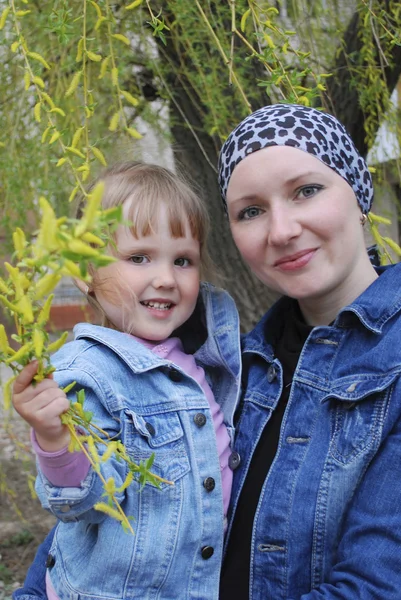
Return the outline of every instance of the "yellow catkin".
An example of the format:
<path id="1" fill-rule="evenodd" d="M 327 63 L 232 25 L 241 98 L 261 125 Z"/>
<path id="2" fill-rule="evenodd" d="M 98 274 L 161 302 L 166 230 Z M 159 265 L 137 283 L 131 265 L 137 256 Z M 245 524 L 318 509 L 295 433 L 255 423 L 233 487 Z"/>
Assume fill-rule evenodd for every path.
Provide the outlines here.
<path id="1" fill-rule="evenodd" d="M 15 354 L 7 359 L 5 360 L 6 364 L 9 364 L 13 362 L 19 363 L 22 360 L 27 357 L 30 352 L 32 348 L 32 346 L 31 342 L 28 342 L 22 346 Z"/>
<path id="2" fill-rule="evenodd" d="M 387 218 L 377 215 L 371 212 L 370 212 L 368 216 L 369 221 L 372 222 L 372 221 L 378 223 L 387 225 L 391 225 L 391 220 Z"/>
<path id="3" fill-rule="evenodd" d="M 41 102 L 37 102 L 34 108 L 34 115 L 35 119 L 39 124 L 41 121 Z"/>
<path id="4" fill-rule="evenodd" d="M 76 72 L 73 77 L 69 86 L 66 92 L 65 93 L 65 97 L 68 97 L 72 95 L 77 89 L 81 78 L 82 72 L 81 70 L 77 72 Z"/>
<path id="5" fill-rule="evenodd" d="M 54 132 L 51 137 L 49 141 L 49 145 L 51 145 L 57 141 L 60 138 L 61 134 L 59 131 L 54 131 Z"/>
<path id="6" fill-rule="evenodd" d="M 71 276 L 76 278 L 80 278 L 82 276 L 79 268 L 76 263 L 70 260 L 66 259 L 64 263 L 64 267 L 67 273 Z"/>
<path id="7" fill-rule="evenodd" d="M 17 376 L 18 375 L 15 375 L 6 382 L 3 388 L 3 402 L 5 410 L 9 410 L 11 407 L 11 395 L 12 385 L 15 380 Z"/>
<path id="8" fill-rule="evenodd" d="M 81 237 L 82 240 L 88 243 L 97 245 L 101 247 L 105 245 L 104 241 L 102 239 L 91 232 L 87 231 Z"/>
<path id="9" fill-rule="evenodd" d="M 31 13 L 31 10 L 19 10 L 15 12 L 16 16 L 20 18 L 26 16 L 26 15 Z"/>
<path id="10" fill-rule="evenodd" d="M 60 108 L 58 107 L 54 107 L 48 112 L 52 113 L 56 113 L 64 117 L 66 116 L 65 112 Z"/>
<path id="11" fill-rule="evenodd" d="M 3 11 L 0 17 L 0 29 L 1 31 L 4 27 L 8 16 L 10 11 L 10 7 L 8 5 Z"/>
<path id="12" fill-rule="evenodd" d="M 251 9 L 247 9 L 249 10 L 246 10 L 241 19 L 240 27 L 242 32 L 244 32 L 246 27 L 246 22 L 251 12 Z"/>
<path id="13" fill-rule="evenodd" d="M 383 237 L 383 241 L 389 246 L 391 250 L 399 256 L 401 256 L 401 248 L 395 241 L 390 238 L 386 237 Z"/>
<path id="14" fill-rule="evenodd" d="M 94 505 L 94 508 L 99 511 L 104 513 L 113 518 L 121 522 L 122 522 L 123 518 L 123 515 L 121 514 L 115 509 L 108 505 L 109 504 L 99 502 Z"/>
<path id="15" fill-rule="evenodd" d="M 95 8 L 98 18 L 101 18 L 102 16 L 101 10 L 97 3 L 92 0 L 90 0 L 90 4 Z"/>
<path id="16" fill-rule="evenodd" d="M 102 60 L 102 56 L 91 51 L 88 50 L 87 49 L 86 54 L 90 60 L 95 62 L 99 62 Z"/>
<path id="17" fill-rule="evenodd" d="M 45 339 L 45 335 L 42 329 L 35 328 L 33 332 L 32 340 L 33 342 L 33 346 L 35 354 L 35 356 L 38 360 L 42 355 L 44 346 Z"/>
<path id="18" fill-rule="evenodd" d="M 126 131 L 127 131 L 129 135 L 135 139 L 142 139 L 143 136 L 135 129 L 131 127 L 129 128 L 128 127 Z"/>
<path id="19" fill-rule="evenodd" d="M 38 327 L 41 327 L 46 324 L 49 318 L 52 301 L 54 297 L 54 294 L 50 294 L 46 300 L 37 318 L 36 322 Z"/>
<path id="20" fill-rule="evenodd" d="M 41 94 L 42 98 L 47 102 L 50 107 L 51 108 L 55 108 L 55 105 L 52 99 L 46 92 L 42 91 Z"/>
<path id="21" fill-rule="evenodd" d="M 71 146 L 67 146 L 65 149 L 69 152 L 78 156 L 83 159 L 85 159 L 85 155 L 79 150 L 76 148 Z"/>
<path id="22" fill-rule="evenodd" d="M 117 67 L 113 67 L 111 71 L 111 76 L 112 82 L 114 86 L 118 86 L 118 69 Z"/>
<path id="23" fill-rule="evenodd" d="M 50 70 L 51 67 L 50 66 L 47 62 L 39 53 L 30 51 L 31 52 L 27 52 L 27 55 L 35 60 L 36 60 L 42 64 L 46 69 Z"/>
<path id="24" fill-rule="evenodd" d="M 72 139 L 71 146 L 69 147 L 76 148 L 79 142 L 81 137 L 84 130 L 84 127 L 79 127 L 75 132 Z"/>
<path id="25" fill-rule="evenodd" d="M 126 36 L 122 34 L 116 33 L 117 34 L 112 34 L 112 37 L 117 40 L 129 46 L 130 46 L 130 41 Z"/>
<path id="26" fill-rule="evenodd" d="M 103 59 L 100 69 L 100 72 L 98 78 L 98 79 L 102 79 L 105 75 L 107 71 L 110 60 L 110 56 L 108 56 Z"/>
<path id="27" fill-rule="evenodd" d="M 76 62 L 81 62 L 83 57 L 83 39 L 81 38 L 78 43 L 77 48 Z"/>
<path id="28" fill-rule="evenodd" d="M 107 163 L 105 158 L 103 154 L 98 148 L 91 146 L 91 150 L 93 154 L 97 159 L 103 166 L 107 166 Z"/>
<path id="29" fill-rule="evenodd" d="M 109 130 L 113 132 L 117 130 L 120 118 L 120 112 L 116 112 L 112 117 L 110 121 L 109 128 Z"/>
<path id="30" fill-rule="evenodd" d="M 66 157 L 61 157 L 56 164 L 56 167 L 60 167 L 64 164 L 66 163 L 67 159 Z"/>
<path id="31" fill-rule="evenodd" d="M 138 99 L 136 99 L 133 95 L 126 91 L 121 90 L 121 93 L 128 102 L 134 106 L 137 106 L 139 103 Z"/>
<path id="32" fill-rule="evenodd" d="M 31 84 L 31 81 L 30 74 L 27 69 L 24 74 L 24 86 L 25 90 L 28 90 Z"/>
<path id="33" fill-rule="evenodd" d="M 18 40 L 14 42 L 13 43 L 11 46 L 11 51 L 15 53 L 18 49 L 20 45 L 20 41 Z"/>
<path id="34" fill-rule="evenodd" d="M 142 4 L 143 0 L 135 0 L 135 1 L 125 7 L 126 10 L 130 10 L 134 9 L 138 7 Z"/>
<path id="35" fill-rule="evenodd" d="M 45 143 L 46 140 L 49 132 L 51 128 L 49 125 L 44 131 L 41 138 L 41 142 L 42 144 Z"/>
<path id="36" fill-rule="evenodd" d="M 103 16 L 99 18 L 98 18 L 95 25 L 95 31 L 98 31 L 104 22 L 105 23 L 107 20 L 107 18 Z"/>
<path id="37" fill-rule="evenodd" d="M 82 241 L 77 239 L 72 239 L 68 244 L 68 249 L 75 253 L 80 255 L 84 257 L 93 257 L 98 256 L 98 251 Z"/>
<path id="38" fill-rule="evenodd" d="M 53 290 L 61 279 L 61 275 L 54 273 L 48 273 L 39 279 L 35 287 L 34 293 L 35 295 L 35 299 L 38 300 L 42 298 L 48 294 L 53 291 Z"/>
<path id="39" fill-rule="evenodd" d="M 0 352 L 6 355 L 8 354 L 8 347 L 9 345 L 7 335 L 5 329 L 5 328 L 1 323 L 0 325 Z"/>
<path id="40" fill-rule="evenodd" d="M 80 187 L 78 183 L 73 189 L 69 197 L 68 201 L 71 203 L 74 199 Z"/>
<path id="41" fill-rule="evenodd" d="M 38 76 L 34 76 L 32 80 L 32 81 L 42 89 L 46 88 L 45 87 L 45 84 L 42 78 Z"/>
<path id="42" fill-rule="evenodd" d="M 50 354 L 57 351 L 59 349 L 63 346 L 66 341 L 68 337 L 68 330 L 61 335 L 59 339 L 49 345 L 47 349 Z"/>

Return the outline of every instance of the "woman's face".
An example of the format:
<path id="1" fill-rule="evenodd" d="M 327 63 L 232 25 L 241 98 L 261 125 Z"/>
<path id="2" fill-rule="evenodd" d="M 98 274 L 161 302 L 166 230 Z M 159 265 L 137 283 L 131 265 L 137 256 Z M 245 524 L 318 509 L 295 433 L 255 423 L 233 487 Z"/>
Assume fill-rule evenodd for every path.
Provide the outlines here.
<path id="1" fill-rule="evenodd" d="M 244 259 L 259 279 L 274 290 L 299 300 L 302 308 L 302 301 L 334 297 L 339 308 L 354 299 L 371 283 L 373 271 L 366 253 L 361 222 L 361 212 L 352 189 L 345 180 L 315 157 L 293 147 L 273 146 L 250 154 L 235 167 L 228 186 L 227 201 L 231 229 L 236 244 Z"/>

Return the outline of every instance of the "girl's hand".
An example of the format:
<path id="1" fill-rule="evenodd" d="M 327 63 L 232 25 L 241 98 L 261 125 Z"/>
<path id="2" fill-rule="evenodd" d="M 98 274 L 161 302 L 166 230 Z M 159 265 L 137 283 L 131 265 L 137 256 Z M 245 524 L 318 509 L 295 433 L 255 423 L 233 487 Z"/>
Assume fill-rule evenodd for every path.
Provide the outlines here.
<path id="1" fill-rule="evenodd" d="M 26 422 L 34 429 L 37 441 L 42 450 L 49 452 L 56 452 L 69 444 L 70 436 L 68 429 L 61 422 L 60 416 L 69 409 L 70 405 L 65 393 L 61 390 L 56 382 L 50 377 L 33 386 L 32 381 L 37 371 L 38 363 L 34 361 L 25 366 L 14 382 L 12 401 L 15 409 Z"/>

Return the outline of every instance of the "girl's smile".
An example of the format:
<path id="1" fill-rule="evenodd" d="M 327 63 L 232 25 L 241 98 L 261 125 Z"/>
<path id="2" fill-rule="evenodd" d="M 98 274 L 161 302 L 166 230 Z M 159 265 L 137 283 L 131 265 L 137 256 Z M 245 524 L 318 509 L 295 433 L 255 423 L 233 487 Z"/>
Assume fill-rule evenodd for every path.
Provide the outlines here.
<path id="1" fill-rule="evenodd" d="M 116 241 L 118 261 L 97 271 L 95 284 L 96 288 L 96 298 L 109 319 L 118 329 L 147 340 L 160 341 L 168 337 L 189 318 L 195 307 L 199 291 L 200 277 L 200 244 L 192 235 L 187 222 L 184 237 L 172 237 L 166 208 L 162 203 L 151 232 L 147 235 L 134 236 L 128 227 L 122 226 L 117 230 Z M 130 207 L 124 205 L 125 217 Z"/>

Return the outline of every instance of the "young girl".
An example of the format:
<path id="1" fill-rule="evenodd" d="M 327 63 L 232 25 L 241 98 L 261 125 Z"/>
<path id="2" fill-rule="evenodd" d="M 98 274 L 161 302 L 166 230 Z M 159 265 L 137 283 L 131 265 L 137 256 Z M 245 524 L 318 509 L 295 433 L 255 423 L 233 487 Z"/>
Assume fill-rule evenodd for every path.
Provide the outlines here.
<path id="1" fill-rule="evenodd" d="M 105 183 L 104 208 L 121 205 L 127 225 L 119 225 L 109 249 L 118 261 L 95 271 L 86 295 L 102 316 L 102 326 L 81 323 L 74 328 L 75 338 L 53 357 L 54 379 L 47 379 L 34 387 L 30 385 L 36 369 L 35 362 L 26 367 L 15 382 L 13 403 L 17 411 L 33 428 L 33 443 L 39 466 L 37 489 L 42 505 L 60 519 L 47 558 L 46 590 L 48 598 L 91 600 L 98 598 L 217 599 L 225 524 L 235 460 L 231 456 L 232 423 L 240 382 L 239 322 L 234 302 L 226 293 L 200 281 L 207 263 L 207 215 L 201 201 L 178 177 L 162 167 L 127 162 L 108 169 L 102 177 Z M 121 439 L 135 462 L 156 454 L 152 471 L 172 483 L 156 487 L 135 482 L 117 496 L 126 515 L 132 517 L 135 536 L 123 533 L 120 523 L 92 507 L 104 498 L 102 484 L 82 453 L 68 453 L 69 433 L 59 418 L 69 407 L 69 400 L 60 389 L 75 380 L 72 396 L 80 389 L 85 389 L 85 408 L 94 413 L 94 422 L 115 438 Z M 127 476 L 127 464 L 112 459 L 102 465 L 103 478 L 113 477 L 118 488 Z"/>

